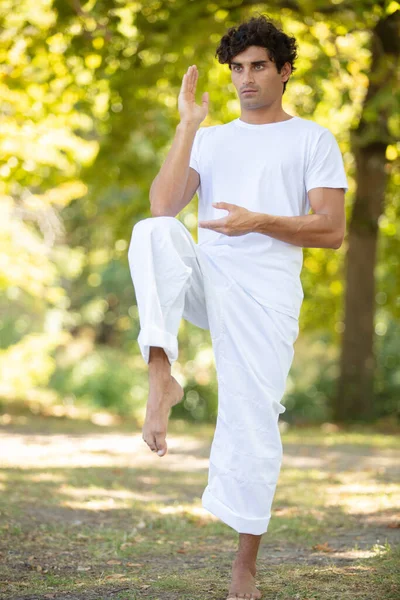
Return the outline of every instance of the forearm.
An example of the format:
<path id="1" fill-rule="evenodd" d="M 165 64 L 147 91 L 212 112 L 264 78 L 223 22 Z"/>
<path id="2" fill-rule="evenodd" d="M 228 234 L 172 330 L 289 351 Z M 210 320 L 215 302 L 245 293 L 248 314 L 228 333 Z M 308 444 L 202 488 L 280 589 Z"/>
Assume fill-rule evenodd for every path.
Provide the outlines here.
<path id="1" fill-rule="evenodd" d="M 192 146 L 198 126 L 196 123 L 188 123 L 180 122 L 176 128 L 176 132 L 171 147 L 165 160 L 158 174 L 152 184 L 150 191 L 150 201 L 152 213 L 176 212 L 175 208 L 179 206 L 180 201 L 184 193 L 189 173 L 189 164 Z"/>
<path id="2" fill-rule="evenodd" d="M 310 214 L 302 216 L 277 216 L 261 213 L 254 213 L 252 231 L 268 235 L 282 241 L 302 247 L 339 248 L 342 241 L 331 215 L 325 214 Z"/>

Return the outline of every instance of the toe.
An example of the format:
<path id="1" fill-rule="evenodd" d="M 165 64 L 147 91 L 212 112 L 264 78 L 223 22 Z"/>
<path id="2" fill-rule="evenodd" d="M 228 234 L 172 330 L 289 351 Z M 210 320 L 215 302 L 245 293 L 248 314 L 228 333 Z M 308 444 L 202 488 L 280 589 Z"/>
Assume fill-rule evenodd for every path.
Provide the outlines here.
<path id="1" fill-rule="evenodd" d="M 144 440 L 152 452 L 157 452 L 157 448 L 156 444 L 154 440 L 151 440 L 148 438 Z"/>
<path id="2" fill-rule="evenodd" d="M 157 451 L 157 447 L 154 438 L 152 438 L 148 436 L 149 437 L 143 437 L 143 439 L 148 446 L 153 452 Z"/>
<path id="3" fill-rule="evenodd" d="M 160 456 L 164 456 L 167 452 L 167 446 L 165 438 L 165 435 L 161 434 L 156 434 L 155 439 L 157 450 L 157 454 Z"/>

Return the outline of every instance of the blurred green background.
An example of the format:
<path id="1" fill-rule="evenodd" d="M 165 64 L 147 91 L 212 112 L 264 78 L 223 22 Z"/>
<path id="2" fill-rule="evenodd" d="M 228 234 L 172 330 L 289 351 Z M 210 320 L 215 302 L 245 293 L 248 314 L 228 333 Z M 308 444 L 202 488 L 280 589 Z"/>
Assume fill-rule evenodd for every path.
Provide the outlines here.
<path id="1" fill-rule="evenodd" d="M 0 5 L 0 85 L 1 107 L 0 150 L 0 400 L 3 416 L 23 408 L 36 413 L 75 417 L 91 415 L 100 422 L 107 411 L 121 418 L 143 419 L 148 388 L 147 369 L 138 349 L 139 321 L 126 253 L 134 223 L 150 216 L 148 191 L 169 149 L 179 120 L 177 100 L 183 74 L 191 63 L 199 67 L 198 99 L 209 90 L 211 111 L 201 126 L 221 124 L 240 116 L 240 104 L 230 78 L 229 67 L 218 63 L 214 51 L 226 29 L 258 13 L 267 14 L 299 43 L 297 66 L 283 97 L 284 110 L 317 122 L 334 132 L 342 152 L 350 187 L 345 199 L 348 224 L 345 242 L 339 250 L 305 248 L 302 281 L 305 295 L 293 362 L 283 403 L 288 407 L 281 419 L 294 423 L 366 420 L 396 427 L 400 420 L 400 195 L 399 2 L 272 2 L 265 4 L 238 0 L 221 3 L 181 0 L 128 1 L 3 0 Z M 180 356 L 172 371 L 186 391 L 184 402 L 173 408 L 172 416 L 197 421 L 215 421 L 217 406 L 215 367 L 209 333 L 182 320 L 179 335 Z M 197 240 L 197 196 L 178 216 Z"/>

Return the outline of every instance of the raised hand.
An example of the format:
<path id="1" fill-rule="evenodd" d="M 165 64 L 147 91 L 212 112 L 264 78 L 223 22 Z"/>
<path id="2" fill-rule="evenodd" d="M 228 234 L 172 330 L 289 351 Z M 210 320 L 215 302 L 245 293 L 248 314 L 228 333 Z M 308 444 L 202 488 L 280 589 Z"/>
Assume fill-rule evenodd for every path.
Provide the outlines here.
<path id="1" fill-rule="evenodd" d="M 182 83 L 178 99 L 178 108 L 182 122 L 189 122 L 198 125 L 207 117 L 209 99 L 208 92 L 203 92 L 201 105 L 196 104 L 195 94 L 198 77 L 198 71 L 196 65 L 191 65 L 183 76 Z"/>

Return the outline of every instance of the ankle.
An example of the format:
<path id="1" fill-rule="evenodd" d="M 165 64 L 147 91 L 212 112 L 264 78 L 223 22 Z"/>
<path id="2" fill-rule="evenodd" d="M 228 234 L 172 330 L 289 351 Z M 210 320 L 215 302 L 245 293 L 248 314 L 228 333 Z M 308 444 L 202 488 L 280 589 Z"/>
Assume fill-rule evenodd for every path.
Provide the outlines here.
<path id="1" fill-rule="evenodd" d="M 242 558 L 240 557 L 236 557 L 233 563 L 233 568 L 238 570 L 249 571 L 255 576 L 256 572 L 256 563 Z"/>
<path id="2" fill-rule="evenodd" d="M 148 363 L 148 372 L 149 376 L 157 378 L 160 377 L 160 378 L 169 379 L 171 376 L 171 370 L 169 362 L 160 361 L 156 361 L 152 360 L 154 361 Z"/>

